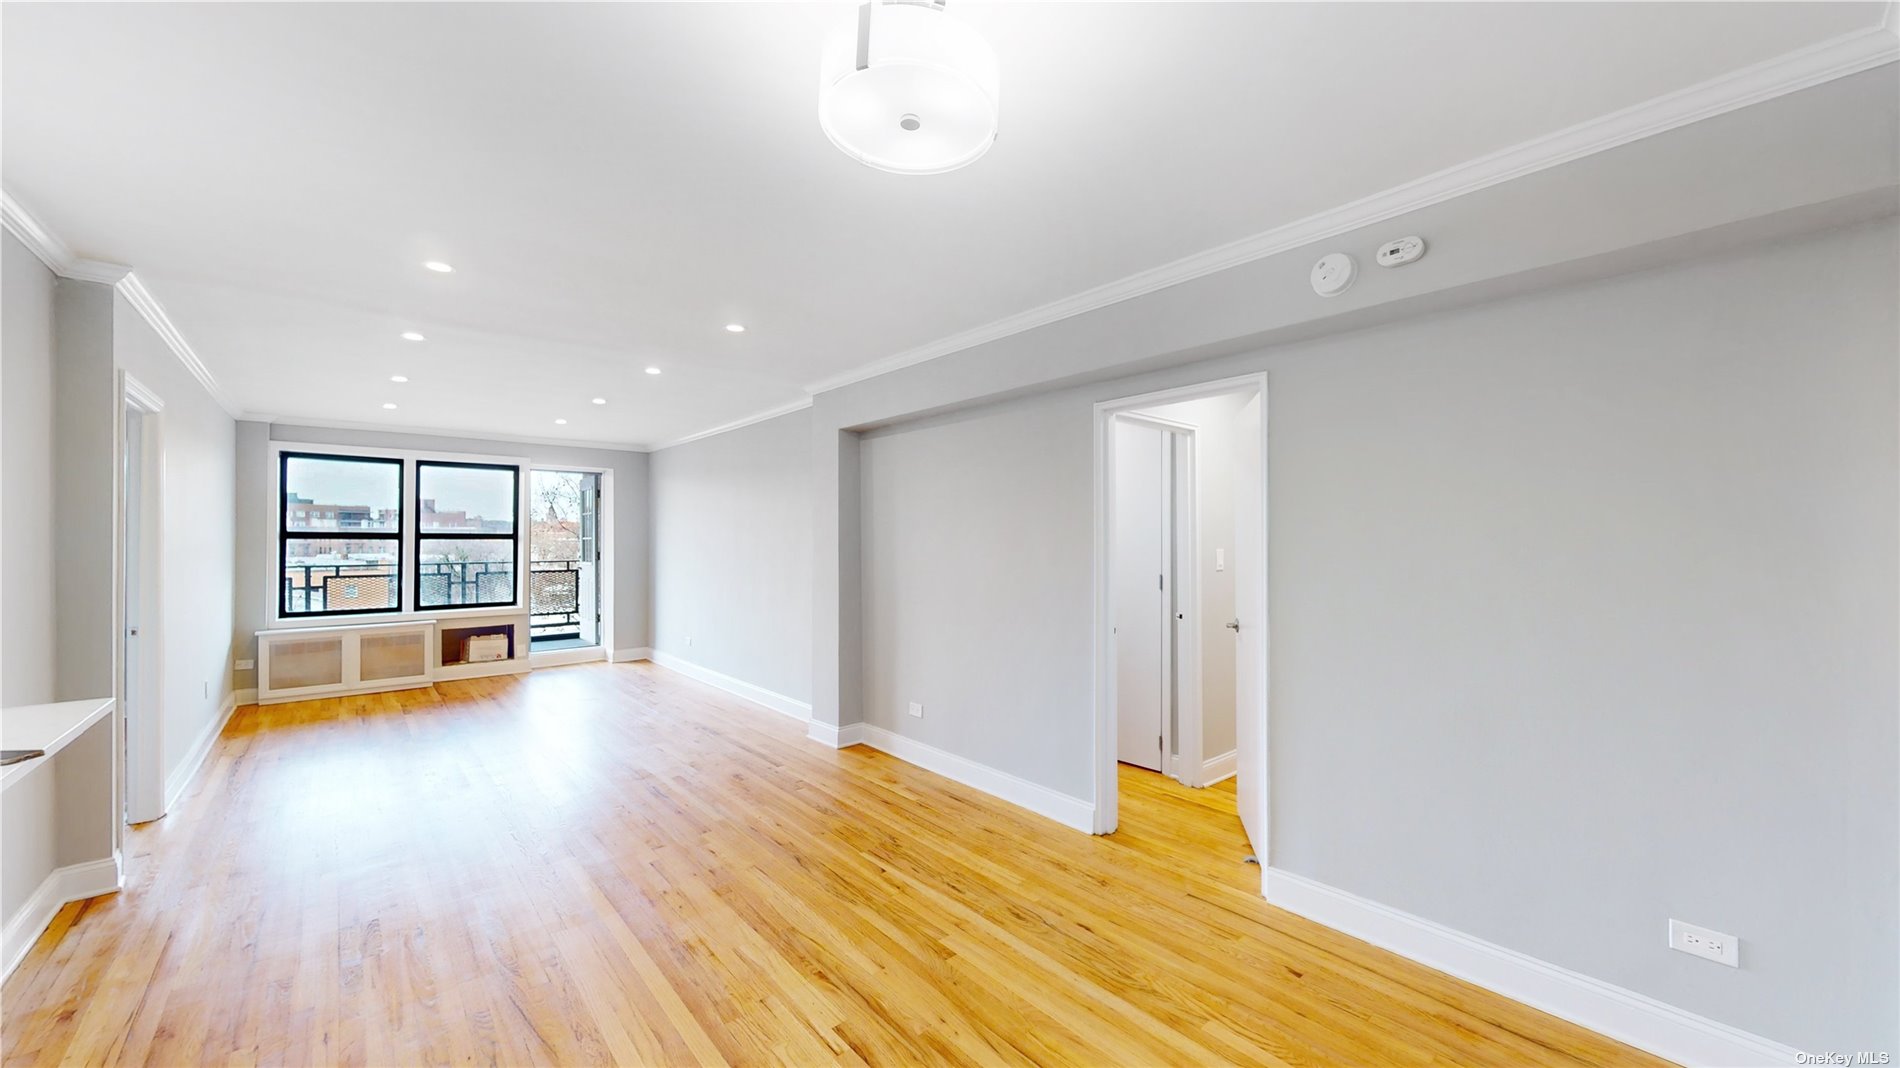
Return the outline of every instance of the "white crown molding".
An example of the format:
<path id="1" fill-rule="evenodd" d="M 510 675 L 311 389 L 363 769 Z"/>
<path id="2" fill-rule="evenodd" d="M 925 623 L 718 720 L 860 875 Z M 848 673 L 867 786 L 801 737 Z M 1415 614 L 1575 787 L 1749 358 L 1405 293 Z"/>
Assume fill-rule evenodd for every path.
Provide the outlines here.
<path id="1" fill-rule="evenodd" d="M 646 447 L 646 451 L 657 451 L 685 444 L 739 429 L 811 407 L 814 398 L 808 395 L 795 401 L 758 412 L 751 415 L 684 436 Z"/>
<path id="2" fill-rule="evenodd" d="M 32 212 L 10 193 L 0 190 L 0 223 L 40 259 L 47 268 L 59 276 L 112 285 L 129 273 L 128 267 L 78 257 L 63 241 L 44 226 Z"/>
<path id="3" fill-rule="evenodd" d="M 252 412 L 245 412 L 236 416 L 241 421 L 246 421 L 325 429 L 369 432 L 442 438 L 461 438 L 473 440 L 637 453 L 650 452 L 647 446 L 629 443 L 606 442 L 580 439 L 563 439 L 507 434 L 493 431 L 433 428 L 402 424 L 388 424 Z"/>
<path id="4" fill-rule="evenodd" d="M 116 283 L 118 291 L 150 326 L 202 388 L 233 418 L 237 418 L 241 411 L 224 392 L 215 378 L 168 316 L 163 307 L 134 273 L 128 273 Z"/>
<path id="5" fill-rule="evenodd" d="M 1323 240 L 1616 147 L 1900 59 L 1894 5 L 1890 5 L 1882 25 L 1852 32 L 1516 145 L 1271 230 L 1192 255 L 809 384 L 805 390 L 814 394 L 833 390 Z"/>
<path id="6" fill-rule="evenodd" d="M 51 270 L 60 277 L 113 286 L 141 316 L 218 405 L 235 418 L 240 413 L 162 307 L 128 266 L 79 257 L 12 194 L 0 189 L 0 221 Z"/>

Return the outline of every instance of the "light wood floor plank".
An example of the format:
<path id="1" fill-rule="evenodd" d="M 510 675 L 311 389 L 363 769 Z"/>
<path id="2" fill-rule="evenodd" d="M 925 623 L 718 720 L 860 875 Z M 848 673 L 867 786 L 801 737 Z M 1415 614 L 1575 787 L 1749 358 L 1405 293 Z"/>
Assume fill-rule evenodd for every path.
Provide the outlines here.
<path id="1" fill-rule="evenodd" d="M 1642 1065 L 1654 1058 L 1266 905 L 1235 814 L 1232 782 L 1197 792 L 1145 771 L 1123 769 L 1122 831 L 1093 839 L 867 748 L 833 751 L 806 740 L 799 724 L 650 664 L 587 665 L 396 693 L 239 710 L 188 795 L 166 819 L 127 832 L 127 890 L 65 908 L 0 993 L 0 1057 L 12 1064 L 683 1065 Z"/>

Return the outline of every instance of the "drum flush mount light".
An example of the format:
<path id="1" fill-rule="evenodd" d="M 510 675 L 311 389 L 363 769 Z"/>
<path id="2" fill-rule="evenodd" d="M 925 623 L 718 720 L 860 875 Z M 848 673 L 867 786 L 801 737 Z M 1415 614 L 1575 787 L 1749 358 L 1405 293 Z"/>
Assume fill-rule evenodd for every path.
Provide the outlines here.
<path id="1" fill-rule="evenodd" d="M 937 174 L 964 167 L 984 155 L 995 140 L 998 122 L 998 68 L 994 52 L 973 29 L 945 14 L 942 0 L 871 0 L 827 42 L 821 67 L 820 120 L 825 133 L 840 150 L 871 167 L 899 174 Z"/>

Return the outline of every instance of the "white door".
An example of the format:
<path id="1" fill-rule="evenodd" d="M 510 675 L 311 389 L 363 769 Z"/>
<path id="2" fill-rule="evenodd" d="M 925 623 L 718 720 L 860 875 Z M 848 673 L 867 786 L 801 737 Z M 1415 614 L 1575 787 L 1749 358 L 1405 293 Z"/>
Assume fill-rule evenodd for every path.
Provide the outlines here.
<path id="1" fill-rule="evenodd" d="M 1263 581 L 1266 565 L 1260 550 L 1265 520 L 1265 478 L 1262 436 L 1264 396 L 1255 396 L 1242 407 L 1237 423 L 1233 497 L 1235 516 L 1234 569 L 1236 620 L 1232 636 L 1236 643 L 1236 784 L 1239 815 L 1263 870 L 1268 860 L 1266 709 L 1266 607 Z"/>
<path id="2" fill-rule="evenodd" d="M 142 811 L 147 790 L 143 778 L 143 762 L 138 758 L 146 743 L 143 733 L 147 727 L 143 695 L 140 633 L 142 624 L 142 537 L 143 414 L 129 405 L 124 411 L 124 450 L 122 460 L 122 613 L 121 692 L 124 698 L 119 713 L 123 731 L 123 766 L 126 770 L 125 823 L 136 823 L 155 818 L 159 814 Z"/>
<path id="3" fill-rule="evenodd" d="M 1167 682 L 1165 669 L 1169 635 L 1165 627 L 1167 591 L 1162 588 L 1166 569 L 1165 450 L 1166 431 L 1154 426 L 1118 419 L 1115 423 L 1113 561 L 1114 623 L 1116 662 L 1117 760 L 1157 771 L 1164 769 L 1162 759 Z"/>
<path id="4" fill-rule="evenodd" d="M 578 565 L 578 604 L 580 640 L 589 645 L 600 644 L 600 622 L 599 589 L 600 584 L 599 495 L 599 474 L 589 472 L 581 475 L 581 516 L 580 561 Z"/>

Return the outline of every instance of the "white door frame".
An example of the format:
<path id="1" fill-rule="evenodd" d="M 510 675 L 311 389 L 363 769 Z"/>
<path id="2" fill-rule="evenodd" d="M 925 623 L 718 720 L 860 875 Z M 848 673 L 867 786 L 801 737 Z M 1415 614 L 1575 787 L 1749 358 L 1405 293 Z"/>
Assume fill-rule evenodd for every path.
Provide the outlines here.
<path id="1" fill-rule="evenodd" d="M 1113 495 L 1114 418 L 1137 409 L 1225 394 L 1252 392 L 1261 397 L 1263 408 L 1259 446 L 1265 471 L 1267 428 L 1264 409 L 1268 381 L 1263 372 L 1099 402 L 1094 405 L 1094 506 L 1093 520 L 1094 618 L 1094 694 L 1093 833 L 1110 834 L 1118 828 L 1117 745 L 1111 551 Z M 1236 717 L 1254 716 L 1264 740 L 1268 718 L 1266 642 L 1259 645 L 1261 693 L 1257 707 L 1236 709 Z M 1260 602 L 1266 604 L 1267 566 L 1267 524 L 1262 522 L 1257 545 L 1249 547 L 1256 553 Z M 1254 845 L 1265 872 L 1266 844 L 1258 841 Z M 1198 562 L 1193 580 L 1198 591 Z M 1184 743 L 1182 750 L 1184 763 L 1189 751 Z"/>
<path id="2" fill-rule="evenodd" d="M 115 440 L 113 656 L 114 689 L 121 739 L 121 782 L 124 822 L 136 825 L 165 815 L 165 778 L 163 762 L 163 557 L 164 475 L 163 400 L 135 378 L 121 370 Z M 138 523 L 138 582 L 139 624 L 136 693 L 129 692 L 124 651 L 130 625 L 125 617 L 127 582 L 125 531 L 130 520 Z M 127 409 L 140 413 L 138 517 L 126 515 L 128 439 Z"/>
<path id="3" fill-rule="evenodd" d="M 1172 637 L 1173 663 L 1164 652 L 1162 670 L 1163 690 L 1173 694 L 1174 729 L 1164 732 L 1173 745 L 1163 745 L 1162 772 L 1191 787 L 1202 786 L 1202 683 L 1199 616 L 1201 591 L 1198 474 L 1198 428 L 1188 423 L 1137 411 L 1114 413 L 1111 418 L 1155 426 L 1169 434 L 1170 447 L 1165 454 L 1160 507 L 1170 521 L 1163 530 L 1163 556 L 1172 582 L 1164 608 L 1163 634 Z"/>
<path id="4" fill-rule="evenodd" d="M 584 473 L 595 474 L 599 480 L 599 496 L 595 538 L 601 559 L 598 569 L 600 621 L 597 645 L 587 648 L 533 653 L 530 639 L 530 667 L 552 667 L 570 664 L 613 659 L 616 634 L 613 591 L 615 561 L 613 519 L 613 468 L 586 465 L 535 463 L 527 466 L 528 476 L 525 480 L 530 501 L 527 535 L 527 567 L 532 568 L 532 472 L 538 471 Z M 531 576 L 530 585 L 524 597 L 523 610 L 531 610 Z"/>

